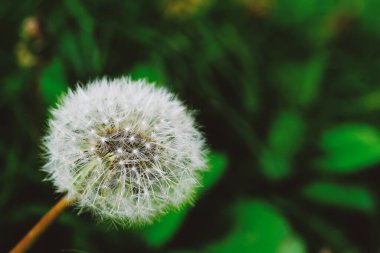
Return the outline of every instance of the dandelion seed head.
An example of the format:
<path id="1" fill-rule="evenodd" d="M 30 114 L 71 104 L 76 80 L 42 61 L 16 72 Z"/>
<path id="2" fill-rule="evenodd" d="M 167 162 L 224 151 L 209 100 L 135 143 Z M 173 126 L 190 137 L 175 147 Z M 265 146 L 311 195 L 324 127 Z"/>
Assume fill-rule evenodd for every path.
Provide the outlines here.
<path id="1" fill-rule="evenodd" d="M 44 140 L 47 159 L 44 169 L 55 186 L 58 192 L 67 193 L 68 197 L 77 200 L 77 204 L 80 209 L 89 210 L 101 219 L 123 224 L 139 224 L 148 223 L 172 208 L 176 208 L 191 200 L 194 190 L 198 185 L 198 178 L 201 171 L 205 169 L 205 157 L 207 153 L 203 137 L 197 128 L 191 111 L 187 110 L 182 103 L 164 88 L 158 88 L 144 80 L 134 81 L 127 78 L 121 78 L 113 80 L 103 79 L 94 81 L 67 94 L 56 108 L 52 110 L 52 117 L 49 122 L 49 131 Z"/>

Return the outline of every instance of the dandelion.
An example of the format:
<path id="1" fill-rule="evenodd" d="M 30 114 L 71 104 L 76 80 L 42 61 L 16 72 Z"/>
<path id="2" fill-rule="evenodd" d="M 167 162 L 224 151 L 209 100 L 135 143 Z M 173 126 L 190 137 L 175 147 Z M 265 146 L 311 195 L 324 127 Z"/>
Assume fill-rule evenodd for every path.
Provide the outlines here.
<path id="1" fill-rule="evenodd" d="M 52 112 L 52 117 L 49 123 L 49 131 L 43 142 L 47 162 L 43 168 L 54 185 L 57 192 L 66 194 L 63 202 L 76 205 L 80 211 L 88 211 L 100 219 L 123 225 L 137 225 L 149 223 L 173 208 L 178 208 L 192 200 L 194 189 L 199 186 L 198 179 L 200 172 L 205 169 L 205 157 L 206 153 L 205 142 L 194 121 L 192 113 L 173 95 L 163 88 L 158 88 L 143 80 L 133 81 L 128 78 L 121 78 L 113 80 L 101 79 L 69 92 Z"/>

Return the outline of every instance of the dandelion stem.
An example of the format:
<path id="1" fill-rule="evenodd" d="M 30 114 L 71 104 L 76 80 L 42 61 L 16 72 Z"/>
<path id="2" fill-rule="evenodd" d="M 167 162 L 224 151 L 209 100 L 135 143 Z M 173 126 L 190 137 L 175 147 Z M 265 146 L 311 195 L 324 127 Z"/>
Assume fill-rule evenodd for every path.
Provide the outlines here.
<path id="1" fill-rule="evenodd" d="M 40 236 L 49 226 L 52 222 L 56 220 L 65 209 L 65 208 L 71 204 L 71 203 L 70 199 L 69 201 L 65 195 L 64 197 L 59 200 L 39 221 L 18 243 L 10 252 L 11 253 L 22 253 L 27 251 Z"/>

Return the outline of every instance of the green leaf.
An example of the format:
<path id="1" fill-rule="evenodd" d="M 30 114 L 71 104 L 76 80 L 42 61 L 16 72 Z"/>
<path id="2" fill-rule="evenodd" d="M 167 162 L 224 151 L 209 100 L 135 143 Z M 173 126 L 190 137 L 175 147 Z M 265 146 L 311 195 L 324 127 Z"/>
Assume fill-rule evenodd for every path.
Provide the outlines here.
<path id="1" fill-rule="evenodd" d="M 219 180 L 223 175 L 227 167 L 228 163 L 228 161 L 226 155 L 220 153 L 216 153 L 214 152 L 209 155 L 208 167 L 209 165 L 209 170 L 203 173 L 201 181 L 203 187 L 202 187 L 198 190 L 198 194 L 202 194 L 206 191 L 214 186 Z"/>
<path id="2" fill-rule="evenodd" d="M 292 167 L 293 157 L 300 148 L 303 142 L 306 124 L 298 113 L 294 111 L 284 110 L 279 113 L 272 126 L 269 132 L 268 141 L 268 148 L 262 150 L 260 158 L 260 163 L 262 171 L 266 176 L 272 179 L 281 179 L 290 175 L 292 171 Z"/>
<path id="3" fill-rule="evenodd" d="M 276 70 L 275 81 L 277 83 L 282 95 L 286 98 L 288 103 L 304 106 L 311 104 L 315 100 L 319 93 L 319 89 L 327 62 L 327 58 L 325 52 L 320 52 L 305 62 L 287 62 L 282 65 Z"/>
<path id="4" fill-rule="evenodd" d="M 236 205 L 231 211 L 230 216 L 234 218 L 234 225 L 231 232 L 222 240 L 210 246 L 209 245 L 210 252 L 227 253 L 234 252 L 237 248 L 241 253 L 250 252 L 290 252 L 286 250 L 292 246 L 286 245 L 294 235 L 285 217 L 280 213 L 271 205 L 261 201 L 250 201 L 247 200 L 238 202 Z M 294 246 L 292 247 L 298 250 L 293 252 L 301 253 L 305 252 L 304 247 L 298 246 Z"/>
<path id="5" fill-rule="evenodd" d="M 67 31 L 65 31 L 62 35 L 60 39 L 60 44 L 59 42 L 58 48 L 60 52 L 61 58 L 64 59 L 66 66 L 69 66 L 74 69 L 77 74 L 83 72 L 86 67 L 85 64 L 85 59 L 83 59 L 79 41 L 77 37 L 75 36 L 73 32 Z"/>
<path id="6" fill-rule="evenodd" d="M 89 13 L 86 8 L 86 7 L 81 1 L 75 0 L 65 0 L 64 2 L 64 6 L 65 6 L 67 11 L 75 18 L 83 32 L 87 32 L 91 33 L 94 29 L 94 26 L 95 22 L 93 18 Z"/>
<path id="7" fill-rule="evenodd" d="M 371 193 L 366 189 L 362 187 L 356 186 L 338 184 L 334 183 L 321 182 L 317 182 L 309 185 L 304 188 L 302 192 L 304 196 L 312 200 L 320 203 L 337 207 L 354 209 L 355 210 L 366 212 L 373 212 L 375 209 L 375 201 Z"/>
<path id="8" fill-rule="evenodd" d="M 138 232 L 141 239 L 145 241 L 145 243 L 151 247 L 159 247 L 163 245 L 169 241 L 175 234 L 179 229 L 185 218 L 189 210 L 188 205 L 179 211 L 173 211 L 164 216 L 159 220 Z"/>
<path id="9" fill-rule="evenodd" d="M 307 252 L 305 244 L 299 237 L 292 235 L 290 236 L 289 236 L 283 240 L 277 252 L 275 253 L 303 253 Z"/>
<path id="10" fill-rule="evenodd" d="M 59 42 L 60 40 L 59 47 L 61 57 L 69 62 L 67 65 L 73 67 L 77 75 L 82 76 L 86 76 L 89 74 L 98 74 L 102 66 L 102 56 L 98 46 L 98 41 L 95 37 L 95 20 L 87 9 L 87 6 L 80 1 L 76 0 L 65 0 L 64 5 L 65 15 L 64 20 L 69 18 L 73 20 L 72 27 L 66 27 L 60 35 Z"/>
<path id="11" fill-rule="evenodd" d="M 346 173 L 360 171 L 380 162 L 380 135 L 378 130 L 369 125 L 353 123 L 354 124 L 345 124 L 328 130 L 323 134 L 322 139 L 321 146 L 327 156 L 317 161 L 320 169 L 336 172 Z"/>
<path id="12" fill-rule="evenodd" d="M 299 103 L 303 105 L 307 105 L 314 101 L 319 92 L 319 87 L 323 77 L 323 75 L 327 61 L 327 57 L 324 53 L 320 53 L 312 58 L 305 64 L 305 68 L 301 70 L 303 70 L 303 74 L 304 75 L 300 76 L 299 91 L 297 95 L 299 95 Z"/>
<path id="13" fill-rule="evenodd" d="M 304 136 L 305 129 L 306 125 L 299 113 L 294 111 L 284 110 L 279 113 L 274 122 L 270 130 L 269 135 L 268 145 L 277 152 L 287 157 L 289 157 L 295 154 L 301 146 Z"/>
<path id="14" fill-rule="evenodd" d="M 190 209 L 190 208 L 187 204 L 182 210 L 169 213 L 163 217 L 158 221 L 151 225 L 141 229 L 138 233 L 142 239 L 146 242 L 146 244 L 152 247 L 159 247 L 163 245 L 169 241 L 175 234 L 179 229 L 185 218 Z M 221 177 L 226 169 L 227 163 L 227 159 L 225 155 L 218 153 L 211 153 L 209 157 L 209 170 L 202 175 L 203 180 L 201 181 L 204 186 L 198 189 L 198 193 L 199 195 L 203 194 L 206 190 L 211 188 Z"/>
<path id="15" fill-rule="evenodd" d="M 67 88 L 67 83 L 63 65 L 58 59 L 55 59 L 44 69 L 41 75 L 41 79 L 40 88 L 43 98 L 48 105 L 53 105 L 57 100 L 58 96 L 62 94 Z"/>
<path id="16" fill-rule="evenodd" d="M 277 153 L 270 149 L 264 149 L 261 151 L 260 158 L 260 169 L 265 176 L 273 180 L 279 180 L 285 178 L 291 174 L 292 170 L 292 168 L 289 160 Z"/>

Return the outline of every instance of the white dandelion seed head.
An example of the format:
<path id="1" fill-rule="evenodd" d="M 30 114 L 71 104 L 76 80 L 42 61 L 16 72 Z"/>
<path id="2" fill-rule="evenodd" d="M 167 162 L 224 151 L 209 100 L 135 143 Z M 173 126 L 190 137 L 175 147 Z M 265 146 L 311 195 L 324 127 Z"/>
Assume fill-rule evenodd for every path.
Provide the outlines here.
<path id="1" fill-rule="evenodd" d="M 58 192 L 67 193 L 69 198 L 76 200 L 79 208 L 89 210 L 102 219 L 124 224 L 136 224 L 147 223 L 174 207 L 178 207 L 191 199 L 198 182 L 199 172 L 205 169 L 205 161 L 206 151 L 204 139 L 197 129 L 191 112 L 187 110 L 183 104 L 164 88 L 158 88 L 143 80 L 133 81 L 128 78 L 121 78 L 112 80 L 103 79 L 94 81 L 85 86 L 69 92 L 61 101 L 57 108 L 52 111 L 52 117 L 49 123 L 49 132 L 44 141 L 44 146 L 48 160 L 44 167 Z"/>

